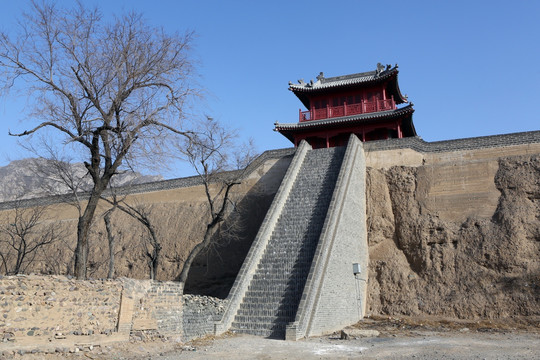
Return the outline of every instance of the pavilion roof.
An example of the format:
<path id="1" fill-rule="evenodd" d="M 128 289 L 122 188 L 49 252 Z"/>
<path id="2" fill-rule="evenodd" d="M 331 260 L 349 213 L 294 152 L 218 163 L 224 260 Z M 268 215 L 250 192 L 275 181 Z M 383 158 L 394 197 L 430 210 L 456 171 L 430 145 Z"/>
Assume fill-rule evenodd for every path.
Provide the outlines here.
<path id="1" fill-rule="evenodd" d="M 322 72 L 317 77 L 316 83 L 312 80 L 306 83 L 303 79 L 298 80 L 298 84 L 289 83 L 289 89 L 294 92 L 298 91 L 303 92 L 307 92 L 330 88 L 347 86 L 379 81 L 389 78 L 398 72 L 397 65 L 392 68 L 388 64 L 385 69 L 381 68 L 380 66 L 378 70 L 347 75 L 326 78 Z"/>
<path id="2" fill-rule="evenodd" d="M 358 87 L 363 87 L 393 78 L 396 79 L 392 86 L 394 92 L 396 96 L 395 100 L 397 104 L 407 102 L 406 97 L 402 96 L 399 90 L 397 83 L 398 66 L 385 65 L 386 67 L 379 63 L 376 70 L 365 72 L 347 75 L 326 78 L 322 72 L 317 76 L 316 81 L 311 80 L 305 83 L 303 79 L 298 80 L 298 84 L 289 83 L 289 88 L 302 102 L 309 110 L 310 95 L 349 88 Z"/>

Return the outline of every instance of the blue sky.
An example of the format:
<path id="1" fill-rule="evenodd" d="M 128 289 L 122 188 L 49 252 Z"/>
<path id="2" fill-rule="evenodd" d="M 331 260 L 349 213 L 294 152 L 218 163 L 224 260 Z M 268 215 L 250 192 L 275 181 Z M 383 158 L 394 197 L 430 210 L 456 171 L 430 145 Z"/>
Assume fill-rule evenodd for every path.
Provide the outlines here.
<path id="1" fill-rule="evenodd" d="M 242 138 L 252 137 L 259 151 L 292 146 L 284 137 L 272 131 L 274 122 L 297 122 L 301 102 L 287 89 L 289 81 L 314 79 L 321 70 L 328 77 L 374 70 L 377 62 L 400 65 L 399 83 L 402 91 L 415 105 L 414 123 L 418 134 L 426 141 L 431 141 L 525 131 L 540 130 L 540 117 L 538 113 L 540 74 L 540 1 L 358 1 L 258 1 L 88 0 L 101 7 L 104 14 L 117 14 L 126 10 L 135 10 L 144 14 L 151 25 L 163 26 L 168 31 L 194 30 L 197 35 L 194 54 L 199 61 L 200 84 L 209 92 L 201 111 L 239 129 Z M 14 131 L 26 128 L 20 121 L 24 112 L 24 102 L 6 97 L 0 99 L 0 165 L 25 155 L 7 135 L 8 128 Z M 0 0 L 0 27 L 8 30 L 29 2 Z M 71 4 L 70 0 L 58 4 Z"/>

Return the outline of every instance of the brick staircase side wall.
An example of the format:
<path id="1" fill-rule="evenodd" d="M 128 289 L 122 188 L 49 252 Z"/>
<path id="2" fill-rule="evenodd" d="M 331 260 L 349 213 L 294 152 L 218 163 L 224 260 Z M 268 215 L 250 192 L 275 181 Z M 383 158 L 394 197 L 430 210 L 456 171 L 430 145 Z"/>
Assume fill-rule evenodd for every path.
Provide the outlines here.
<path id="1" fill-rule="evenodd" d="M 362 318 L 365 311 L 367 286 L 368 247 L 367 242 L 365 190 L 365 159 L 362 143 L 353 134 L 348 145 L 322 234 L 299 307 L 295 321 L 287 326 L 286 338 L 292 340 L 327 333 L 355 323 Z M 353 271 L 353 263 L 360 263 L 361 274 L 354 276 Z"/>

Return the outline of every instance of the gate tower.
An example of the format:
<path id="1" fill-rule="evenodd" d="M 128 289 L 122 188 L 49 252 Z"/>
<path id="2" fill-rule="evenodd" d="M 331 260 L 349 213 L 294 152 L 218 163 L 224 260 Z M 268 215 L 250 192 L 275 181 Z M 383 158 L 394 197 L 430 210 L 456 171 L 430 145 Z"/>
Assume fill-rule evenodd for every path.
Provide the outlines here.
<path id="1" fill-rule="evenodd" d="M 275 130 L 281 133 L 297 146 L 301 140 L 305 140 L 314 148 L 325 148 L 345 145 L 351 134 L 356 134 L 360 140 L 366 141 L 417 136 L 412 120 L 413 104 L 408 101 L 407 96 L 402 95 L 398 85 L 398 66 L 388 65 L 384 66 L 379 63 L 374 71 L 334 77 L 326 78 L 322 72 L 317 76 L 315 83 L 312 79 L 309 83 L 299 80 L 297 85 L 289 82 L 289 88 L 299 99 L 308 111 L 299 110 L 299 123 L 275 123 Z"/>

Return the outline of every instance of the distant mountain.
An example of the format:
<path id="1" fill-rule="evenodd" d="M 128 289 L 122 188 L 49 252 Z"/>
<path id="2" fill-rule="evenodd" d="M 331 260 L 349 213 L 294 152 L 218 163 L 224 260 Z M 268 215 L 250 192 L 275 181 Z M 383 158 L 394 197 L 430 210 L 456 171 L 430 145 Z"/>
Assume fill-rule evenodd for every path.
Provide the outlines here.
<path id="1" fill-rule="evenodd" d="M 70 188 L 66 185 L 66 179 L 73 179 L 73 183 L 79 191 L 89 190 L 92 183 L 86 169 L 82 163 L 69 164 L 65 163 L 57 163 L 44 159 L 31 159 L 26 159 L 13 161 L 6 166 L 0 167 L 0 202 L 21 199 L 25 199 L 50 195 L 62 194 L 71 192 Z M 115 187 L 145 183 L 163 180 L 162 176 L 157 176 L 143 175 L 139 173 L 130 171 L 126 171 L 113 177 L 113 186 Z"/>

